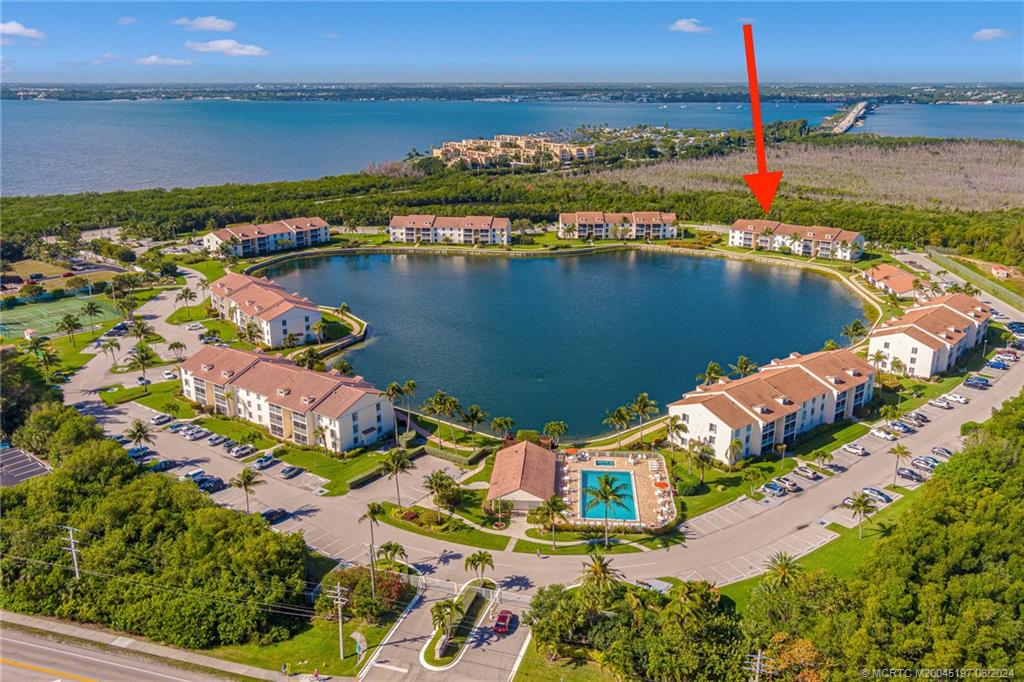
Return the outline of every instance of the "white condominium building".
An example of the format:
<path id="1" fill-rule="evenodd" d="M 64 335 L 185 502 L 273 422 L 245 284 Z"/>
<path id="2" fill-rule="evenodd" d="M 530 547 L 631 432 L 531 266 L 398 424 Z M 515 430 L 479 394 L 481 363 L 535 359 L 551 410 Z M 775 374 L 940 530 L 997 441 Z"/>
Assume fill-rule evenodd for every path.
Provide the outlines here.
<path id="1" fill-rule="evenodd" d="M 250 323 L 255 323 L 261 332 L 261 344 L 272 348 L 284 345 L 290 336 L 300 344 L 317 340 L 312 326 L 323 318 L 315 304 L 296 294 L 290 294 L 271 280 L 234 273 L 230 273 L 210 284 L 211 306 L 218 310 L 222 318 L 243 329 Z"/>
<path id="2" fill-rule="evenodd" d="M 969 350 L 982 342 L 986 335 L 991 314 L 988 306 L 965 294 L 948 294 L 924 300 L 912 307 L 901 317 L 892 319 L 875 329 L 869 337 L 868 358 L 873 361 L 877 356 L 879 368 L 891 370 L 893 361 L 899 359 L 905 372 L 911 376 L 926 378 L 950 370 Z"/>
<path id="3" fill-rule="evenodd" d="M 320 217 L 300 217 L 259 225 L 245 224 L 230 226 L 206 234 L 202 240 L 205 249 L 212 255 L 221 257 L 226 245 L 237 257 L 244 258 L 272 253 L 283 250 L 301 248 L 329 242 L 329 225 Z"/>
<path id="4" fill-rule="evenodd" d="M 774 360 L 752 375 L 736 380 L 725 378 L 711 385 L 700 386 L 669 406 L 669 415 L 679 415 L 688 432 L 676 438 L 679 445 L 694 439 L 710 444 L 717 459 L 732 465 L 739 459 L 771 452 L 777 443 L 791 444 L 801 434 L 818 426 L 851 418 L 858 408 L 870 402 L 873 393 L 874 369 L 856 354 L 846 349 L 801 355 L 795 352 L 783 360 Z"/>
<path id="5" fill-rule="evenodd" d="M 831 227 L 791 225 L 774 221 L 757 219 L 753 220 L 737 220 L 730 228 L 728 245 L 756 250 L 782 251 L 787 249 L 794 254 L 820 258 L 852 261 L 860 258 L 863 254 L 864 238 L 860 233 Z"/>
<path id="6" fill-rule="evenodd" d="M 587 212 L 559 213 L 558 236 L 562 238 L 577 238 L 587 240 L 618 239 L 641 239 L 645 240 L 674 238 L 677 234 L 675 223 L 677 216 L 673 213 L 664 213 L 656 211 L 643 211 L 621 213 Z"/>
<path id="7" fill-rule="evenodd" d="M 508 218 L 485 216 L 448 217 L 431 215 L 399 215 L 392 217 L 389 226 L 390 241 L 400 243 L 436 243 L 498 245 L 506 245 L 510 244 L 511 223 Z"/>
<path id="8" fill-rule="evenodd" d="M 392 406 L 383 393 L 360 377 L 343 377 L 336 372 L 326 373 L 304 369 L 287 359 L 227 348 L 204 347 L 180 365 L 182 391 L 187 398 L 218 413 L 239 418 L 266 427 L 274 437 L 291 440 L 302 445 L 323 446 L 336 453 L 370 444 L 385 438 L 394 431 L 395 420 Z M 318 428 L 322 429 L 323 439 L 317 442 Z"/>

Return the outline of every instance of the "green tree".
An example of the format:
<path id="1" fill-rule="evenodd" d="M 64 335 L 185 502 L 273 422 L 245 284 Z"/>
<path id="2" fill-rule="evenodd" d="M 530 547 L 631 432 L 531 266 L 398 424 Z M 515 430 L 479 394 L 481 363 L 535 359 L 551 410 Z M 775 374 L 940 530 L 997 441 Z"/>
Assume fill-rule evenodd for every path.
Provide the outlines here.
<path id="1" fill-rule="evenodd" d="M 58 331 L 65 333 L 70 337 L 72 347 L 76 347 L 75 338 L 75 333 L 81 330 L 82 328 L 79 318 L 69 313 L 64 315 L 58 323 L 56 327 Z"/>
<path id="2" fill-rule="evenodd" d="M 863 492 L 858 492 L 852 496 L 848 506 L 858 522 L 858 535 L 861 540 L 863 537 L 863 523 L 876 509 L 876 505 L 873 499 Z"/>
<path id="3" fill-rule="evenodd" d="M 543 432 L 552 439 L 552 446 L 557 448 L 561 436 L 565 434 L 568 429 L 567 423 L 563 421 L 552 421 L 546 423 L 543 428 Z"/>
<path id="4" fill-rule="evenodd" d="M 538 506 L 536 512 L 536 518 L 545 526 L 551 531 L 552 550 L 556 549 L 556 527 L 559 522 L 566 523 L 568 507 L 564 500 L 555 493 Z"/>
<path id="5" fill-rule="evenodd" d="M 711 360 L 708 364 L 704 372 L 696 376 L 697 380 L 702 381 L 703 385 L 710 385 L 716 382 L 725 375 L 719 364 Z"/>
<path id="6" fill-rule="evenodd" d="M 905 461 L 911 457 L 911 451 L 906 446 L 899 442 L 888 450 L 889 454 L 894 455 L 895 463 L 893 477 L 893 486 L 897 485 L 898 475 L 898 470 L 902 462 Z"/>
<path id="7" fill-rule="evenodd" d="M 412 428 L 411 401 L 415 394 L 417 386 L 416 382 L 411 379 L 407 379 L 403 384 L 401 388 L 401 394 L 405 401 L 407 419 L 406 424 L 406 432 L 408 433 Z"/>
<path id="8" fill-rule="evenodd" d="M 368 522 L 370 533 L 370 556 L 374 557 L 376 553 L 375 549 L 374 532 L 373 533 L 374 526 L 379 524 L 379 519 L 383 518 L 387 513 L 386 508 L 379 502 L 369 502 L 366 510 L 358 519 L 358 523 Z M 372 560 L 370 564 L 371 576 L 371 596 L 376 598 L 376 583 L 375 570 Z"/>
<path id="9" fill-rule="evenodd" d="M 80 313 L 90 319 L 90 326 L 95 326 L 94 319 L 103 313 L 102 309 L 95 301 L 89 300 L 83 306 Z"/>
<path id="10" fill-rule="evenodd" d="M 773 581 L 782 587 L 789 587 L 802 576 L 803 570 L 792 556 L 785 552 L 778 552 L 771 555 L 763 565 L 767 573 L 767 579 Z"/>
<path id="11" fill-rule="evenodd" d="M 265 484 L 266 481 L 262 478 L 259 472 L 249 467 L 245 467 L 234 477 L 230 481 L 231 486 L 239 489 L 243 492 L 245 497 L 246 513 L 250 514 L 250 495 L 257 486 Z"/>
<path id="12" fill-rule="evenodd" d="M 379 562 L 383 563 L 385 567 L 394 570 L 400 570 L 400 562 L 404 562 L 408 558 L 403 546 L 396 542 L 392 541 L 388 541 L 381 544 L 377 552 L 377 558 Z"/>
<path id="13" fill-rule="evenodd" d="M 758 365 L 745 355 L 740 355 L 738 358 L 736 363 L 729 365 L 732 373 L 739 377 L 743 377 L 754 374 L 758 369 Z"/>
<path id="14" fill-rule="evenodd" d="M 133 446 L 140 447 L 144 445 L 152 445 L 155 441 L 150 426 L 141 420 L 135 419 L 131 424 L 125 435 L 125 436 Z"/>
<path id="15" fill-rule="evenodd" d="M 475 573 L 478 579 L 482 580 L 484 571 L 488 568 L 494 569 L 494 563 L 493 556 L 490 552 L 483 550 L 479 550 L 466 557 L 464 561 L 464 567 L 467 572 L 471 571 Z"/>
<path id="16" fill-rule="evenodd" d="M 515 426 L 515 423 L 513 419 L 509 417 L 497 417 L 491 420 L 491 430 L 503 439 L 508 438 Z"/>
<path id="17" fill-rule="evenodd" d="M 394 448 L 387 453 L 380 466 L 380 470 L 389 479 L 393 479 L 396 487 L 396 495 L 398 510 L 402 509 L 399 481 L 400 476 L 413 470 L 415 466 L 410 457 L 408 451 L 403 448 Z"/>
<path id="18" fill-rule="evenodd" d="M 633 402 L 628 407 L 629 411 L 638 418 L 640 427 L 639 439 L 642 445 L 645 423 L 647 418 L 658 413 L 658 405 L 656 401 L 652 400 L 646 391 L 637 395 Z"/>
<path id="19" fill-rule="evenodd" d="M 479 424 L 484 422 L 489 416 L 479 405 L 474 404 L 469 406 L 466 410 L 462 412 L 462 420 L 469 426 L 472 438 L 472 442 L 475 447 L 477 441 L 476 434 L 476 428 Z"/>
<path id="20" fill-rule="evenodd" d="M 581 574 L 580 582 L 583 587 L 590 588 L 599 593 L 606 592 L 623 579 L 623 574 L 611 566 L 611 560 L 607 558 L 600 551 L 596 551 L 590 555 L 590 561 L 583 564 L 584 568 Z"/>
<path id="21" fill-rule="evenodd" d="M 191 320 L 191 313 L 190 304 L 197 300 L 198 296 L 193 290 L 186 286 L 179 291 L 175 297 L 175 303 L 184 303 L 188 319 Z"/>

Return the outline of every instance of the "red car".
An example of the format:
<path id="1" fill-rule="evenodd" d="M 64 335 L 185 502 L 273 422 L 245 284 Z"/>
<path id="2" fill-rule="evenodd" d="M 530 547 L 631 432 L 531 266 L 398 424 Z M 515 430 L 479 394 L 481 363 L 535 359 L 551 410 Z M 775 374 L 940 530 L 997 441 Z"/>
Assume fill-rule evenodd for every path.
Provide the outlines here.
<path id="1" fill-rule="evenodd" d="M 513 616 L 512 611 L 506 610 L 501 610 L 498 614 L 495 624 L 493 628 L 494 632 L 500 634 L 509 634 Z"/>
<path id="2" fill-rule="evenodd" d="M 75 274 L 76 273 L 68 271 L 70 272 L 65 272 L 60 275 L 64 278 L 69 278 L 75 276 Z"/>

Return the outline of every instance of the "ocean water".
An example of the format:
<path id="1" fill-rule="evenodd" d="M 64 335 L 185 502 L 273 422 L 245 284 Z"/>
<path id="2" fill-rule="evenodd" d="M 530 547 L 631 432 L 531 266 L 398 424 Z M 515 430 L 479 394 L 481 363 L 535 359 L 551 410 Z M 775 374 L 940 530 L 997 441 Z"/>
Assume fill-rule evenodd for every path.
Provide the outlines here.
<path id="1" fill-rule="evenodd" d="M 565 420 L 571 436 L 595 435 L 609 430 L 602 423 L 606 413 L 646 391 L 663 407 L 696 386 L 696 376 L 713 359 L 725 368 L 743 353 L 761 364 L 796 351 L 817 351 L 828 337 L 840 340 L 840 328 L 862 314 L 860 302 L 839 282 L 805 270 L 722 259 L 642 252 L 617 252 L 583 256 L 528 258 L 387 254 L 324 257 L 291 262 L 265 271 L 288 291 L 297 291 L 322 304 L 336 306 L 345 301 L 371 325 L 369 342 L 345 354 L 357 372 L 380 386 L 412 379 L 417 382 L 416 406 L 440 388 L 458 398 L 464 407 L 478 403 L 492 416 L 512 416 L 519 428 L 541 429 L 546 421 Z"/>
<path id="2" fill-rule="evenodd" d="M 992 105 L 944 105 L 886 104 L 873 111 L 865 118 L 863 126 L 854 128 L 854 132 L 874 133 L 891 136 L 924 135 L 934 137 L 966 137 L 988 139 L 1006 138 L 1020 140 L 1024 139 L 1024 104 Z"/>

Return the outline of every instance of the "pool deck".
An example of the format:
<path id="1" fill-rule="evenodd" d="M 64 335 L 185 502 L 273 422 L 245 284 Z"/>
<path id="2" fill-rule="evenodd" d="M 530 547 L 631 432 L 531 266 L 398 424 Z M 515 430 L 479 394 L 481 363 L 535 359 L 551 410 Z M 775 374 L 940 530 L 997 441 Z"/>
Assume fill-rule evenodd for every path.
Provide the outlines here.
<path id="1" fill-rule="evenodd" d="M 566 500 L 573 523 L 603 523 L 603 519 L 583 518 L 580 510 L 582 471 L 595 471 L 599 473 L 616 471 L 632 473 L 635 498 L 634 502 L 638 515 L 638 521 L 610 519 L 613 524 L 636 524 L 653 527 L 662 525 L 674 516 L 671 494 L 658 496 L 659 489 L 655 486 L 656 480 L 668 481 L 664 460 L 659 455 L 648 453 L 634 453 L 631 464 L 629 453 L 613 454 L 603 451 L 590 453 L 585 452 L 580 455 L 589 455 L 586 460 L 571 456 L 562 458 L 559 475 L 561 496 Z M 614 460 L 615 466 L 599 466 L 595 463 L 599 460 Z M 659 511 L 664 509 L 667 516 L 659 516 Z M 651 469 L 650 462 L 658 464 L 656 469 Z"/>

